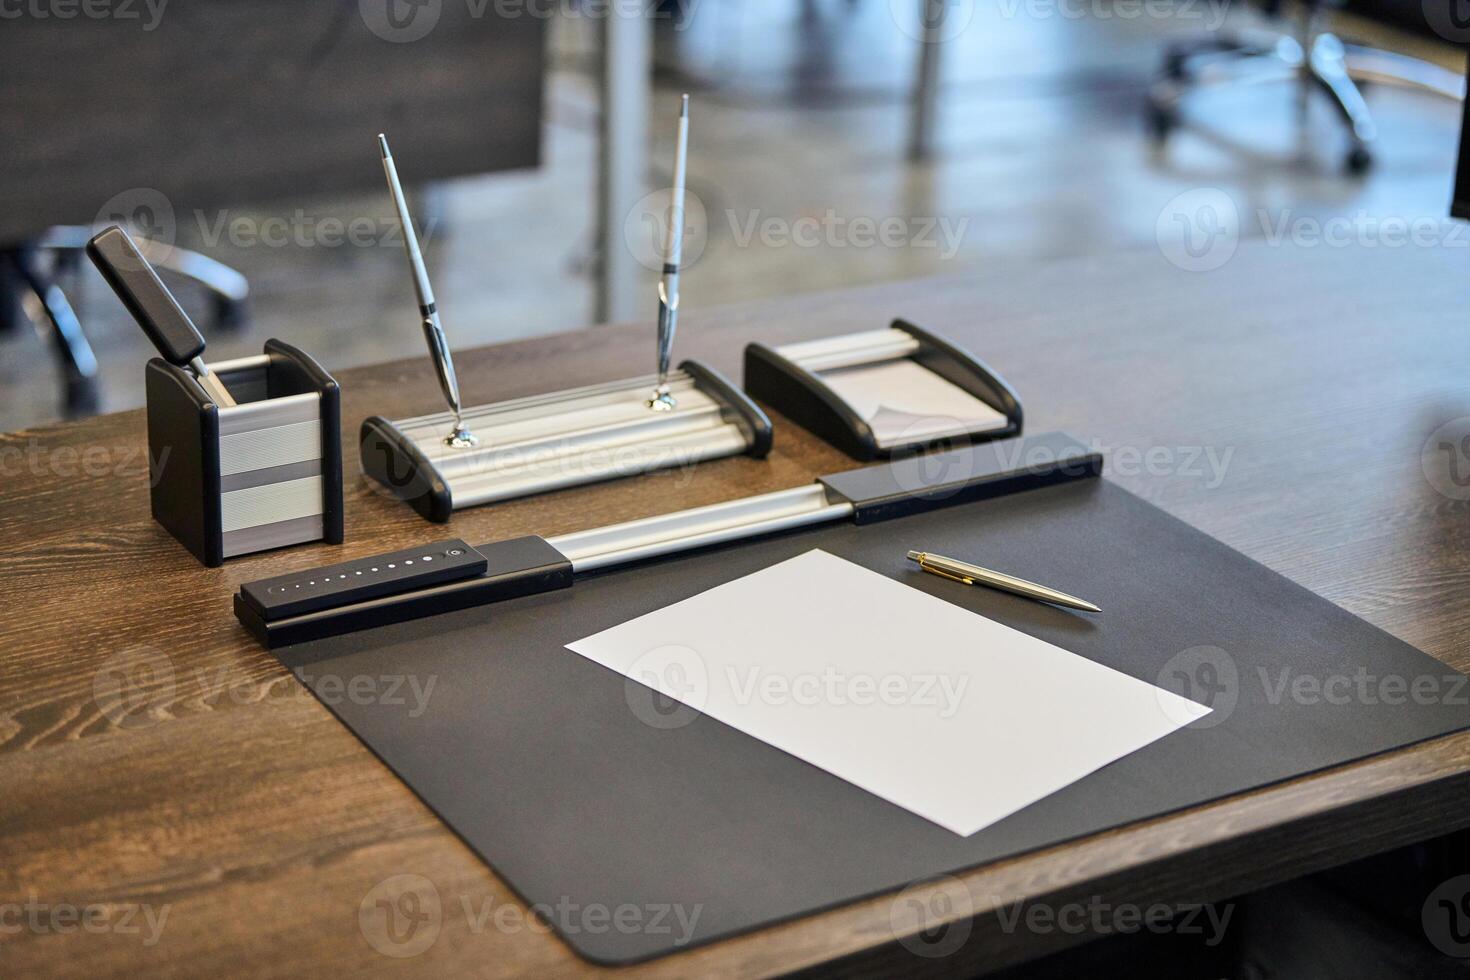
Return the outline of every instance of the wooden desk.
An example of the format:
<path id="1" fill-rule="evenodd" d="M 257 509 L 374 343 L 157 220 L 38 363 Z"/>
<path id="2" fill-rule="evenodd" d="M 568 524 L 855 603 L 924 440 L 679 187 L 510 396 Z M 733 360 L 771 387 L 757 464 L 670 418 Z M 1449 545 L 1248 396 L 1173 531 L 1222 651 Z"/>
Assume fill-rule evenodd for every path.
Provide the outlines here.
<path id="1" fill-rule="evenodd" d="M 0 902 L 169 910 L 156 944 L 146 934 L 28 927 L 0 932 L 0 973 L 200 975 L 537 975 L 597 972 L 554 938 L 494 909 L 521 907 L 510 891 L 234 622 L 228 598 L 241 581 L 443 536 L 404 507 L 349 483 L 346 546 L 297 548 L 204 570 L 148 518 L 141 412 L 6 436 L 0 529 L 0 607 L 5 610 L 4 666 L 0 681 Z M 1432 488 L 1420 462 L 1427 438 L 1442 422 L 1470 415 L 1470 254 L 1461 249 L 1245 247 L 1219 272 L 1182 273 L 1154 253 L 997 269 L 979 280 L 898 284 L 687 314 L 679 354 L 703 356 L 736 376 L 746 340 L 784 341 L 881 326 L 897 313 L 950 335 L 1001 369 L 1023 396 L 1030 431 L 1064 428 L 1107 449 L 1112 479 L 1456 667 L 1470 667 L 1470 506 Z M 927 969 L 959 973 L 1023 961 L 1084 937 L 1006 929 L 996 910 L 1022 899 L 1153 903 L 1219 899 L 1470 824 L 1470 733 L 964 874 L 975 915 L 956 924 L 968 941 L 945 959 L 920 959 L 895 939 L 915 924 L 888 896 L 650 963 L 659 976 L 762 974 L 835 962 L 855 974 Z M 644 515 L 653 499 L 675 509 L 799 484 L 852 463 L 778 418 L 775 450 L 767 463 L 739 458 L 460 513 L 451 530 L 475 542 L 531 532 L 553 534 Z M 653 330 L 643 325 L 588 331 L 464 353 L 459 368 L 470 403 L 647 370 Z M 358 908 L 377 883 L 403 873 L 427 877 L 442 900 L 437 939 L 420 955 L 397 960 L 377 953 L 359 927 Z M 349 427 L 371 411 L 396 416 L 440 407 L 427 360 L 342 372 Z M 117 667 L 142 659 L 159 669 L 122 689 L 134 711 L 118 710 Z M 1196 448 L 1228 462 L 1219 478 Z"/>

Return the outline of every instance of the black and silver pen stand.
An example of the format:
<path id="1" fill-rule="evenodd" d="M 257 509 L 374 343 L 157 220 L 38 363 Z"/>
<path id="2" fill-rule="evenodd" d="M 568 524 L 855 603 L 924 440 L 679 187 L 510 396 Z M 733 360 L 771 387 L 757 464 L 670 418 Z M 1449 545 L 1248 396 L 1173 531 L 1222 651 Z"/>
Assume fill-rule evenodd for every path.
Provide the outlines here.
<path id="1" fill-rule="evenodd" d="M 744 387 L 748 394 L 859 460 L 886 459 L 901 453 L 1016 436 L 1022 433 L 1023 417 L 1020 400 L 1007 382 L 982 361 L 939 336 L 903 320 L 894 320 L 889 328 L 773 347 L 752 343 L 745 348 Z"/>
<path id="2" fill-rule="evenodd" d="M 646 402 L 658 379 L 646 376 L 466 408 L 463 422 L 479 441 L 473 446 L 450 444 L 444 436 L 454 428 L 454 417 L 447 413 L 395 420 L 374 416 L 362 422 L 360 456 L 364 474 L 433 522 L 446 522 L 455 510 L 551 490 L 741 454 L 763 459 L 771 447 L 771 426 L 765 415 L 747 396 L 717 372 L 691 359 L 668 375 L 669 392 L 677 404 L 673 411 L 653 412 Z"/>
<path id="3" fill-rule="evenodd" d="M 340 444 L 340 396 L 337 384 L 312 358 L 295 348 L 272 338 L 261 355 L 214 363 L 211 367 L 238 404 L 224 408 L 213 402 L 190 371 L 155 357 L 146 367 L 147 423 L 152 470 L 151 501 L 153 517 L 206 566 L 219 566 L 225 559 L 278 547 L 320 540 L 335 544 L 343 541 L 342 468 Z"/>

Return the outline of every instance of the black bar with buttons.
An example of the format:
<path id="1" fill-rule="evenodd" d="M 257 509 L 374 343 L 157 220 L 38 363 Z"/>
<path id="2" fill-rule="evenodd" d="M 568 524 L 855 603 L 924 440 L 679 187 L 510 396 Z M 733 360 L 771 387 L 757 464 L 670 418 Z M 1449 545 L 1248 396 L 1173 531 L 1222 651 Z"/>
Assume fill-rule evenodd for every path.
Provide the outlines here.
<path id="1" fill-rule="evenodd" d="M 241 587 L 240 595 L 264 620 L 272 621 L 482 574 L 487 565 L 485 557 L 461 539 L 451 539 L 413 548 L 302 571 L 248 583 Z"/>

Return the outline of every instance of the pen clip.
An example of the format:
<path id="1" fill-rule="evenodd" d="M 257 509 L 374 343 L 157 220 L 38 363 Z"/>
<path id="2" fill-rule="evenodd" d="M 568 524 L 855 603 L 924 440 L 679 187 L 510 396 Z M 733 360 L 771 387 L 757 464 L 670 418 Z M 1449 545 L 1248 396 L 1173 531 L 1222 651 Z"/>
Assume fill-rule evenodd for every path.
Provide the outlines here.
<path id="1" fill-rule="evenodd" d="M 918 565 L 922 570 L 941 577 L 969 586 L 973 586 L 976 582 L 973 578 L 957 575 L 929 564 L 921 560 Z"/>

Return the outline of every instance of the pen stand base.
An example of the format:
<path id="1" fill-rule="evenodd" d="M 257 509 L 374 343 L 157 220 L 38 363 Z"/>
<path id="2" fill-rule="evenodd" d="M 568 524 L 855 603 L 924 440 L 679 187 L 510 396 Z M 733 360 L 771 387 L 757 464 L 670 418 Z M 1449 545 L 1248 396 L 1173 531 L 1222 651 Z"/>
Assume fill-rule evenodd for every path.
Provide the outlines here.
<path id="1" fill-rule="evenodd" d="M 740 454 L 763 459 L 771 445 L 771 426 L 761 409 L 716 371 L 688 360 L 669 376 L 669 392 L 676 406 L 670 411 L 652 411 L 647 403 L 657 381 L 650 376 L 555 392 L 466 409 L 463 421 L 479 442 L 474 446 L 453 446 L 445 441 L 455 426 L 452 414 L 444 413 L 398 420 L 370 417 L 363 422 L 360 434 L 363 474 L 433 522 L 447 522 L 453 511 L 532 494 Z"/>
<path id="2" fill-rule="evenodd" d="M 151 504 L 153 517 L 206 566 L 217 567 L 227 558 L 298 543 L 320 540 L 336 544 L 343 540 L 340 398 L 337 383 L 311 357 L 275 339 L 266 342 L 262 355 L 215 363 L 212 369 L 238 403 L 232 407 L 218 407 L 191 373 L 156 357 L 146 367 L 147 419 L 151 460 Z"/>

